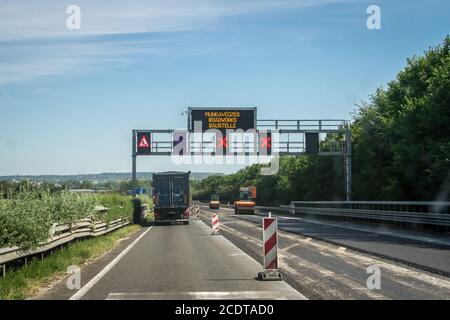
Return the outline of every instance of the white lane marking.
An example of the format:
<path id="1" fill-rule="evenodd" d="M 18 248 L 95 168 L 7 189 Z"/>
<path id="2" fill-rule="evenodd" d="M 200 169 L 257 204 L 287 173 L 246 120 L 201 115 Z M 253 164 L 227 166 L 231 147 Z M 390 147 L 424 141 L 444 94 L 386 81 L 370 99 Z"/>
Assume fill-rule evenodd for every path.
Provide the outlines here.
<path id="1" fill-rule="evenodd" d="M 115 266 L 132 248 L 136 245 L 138 241 L 150 231 L 153 227 L 150 227 L 136 239 L 126 248 L 114 259 L 103 269 L 86 284 L 72 296 L 68 300 L 78 300 L 86 294 L 95 284 Z"/>
<path id="2" fill-rule="evenodd" d="M 106 300 L 125 300 L 129 299 L 134 300 L 161 300 L 171 299 L 175 300 L 202 299 L 212 300 L 214 299 L 253 300 L 265 300 L 269 299 L 282 300 L 289 300 L 287 299 L 299 300 L 298 295 L 293 295 L 288 292 L 272 291 L 225 291 L 221 292 L 159 292 L 125 293 L 111 293 L 107 296 Z"/>
<path id="3" fill-rule="evenodd" d="M 219 207 L 221 208 L 218 210 L 223 210 L 234 211 L 234 208 Z M 201 205 L 198 207 L 205 209 L 211 210 L 213 209 L 209 209 L 209 206 Z"/>
<path id="4" fill-rule="evenodd" d="M 244 253 L 234 253 L 229 255 L 230 257 L 239 256 L 246 256 L 246 254 Z"/>
<path id="5" fill-rule="evenodd" d="M 293 243 L 295 244 L 292 244 L 284 248 L 279 249 L 281 250 L 288 251 L 293 248 L 299 245 L 298 243 Z"/>

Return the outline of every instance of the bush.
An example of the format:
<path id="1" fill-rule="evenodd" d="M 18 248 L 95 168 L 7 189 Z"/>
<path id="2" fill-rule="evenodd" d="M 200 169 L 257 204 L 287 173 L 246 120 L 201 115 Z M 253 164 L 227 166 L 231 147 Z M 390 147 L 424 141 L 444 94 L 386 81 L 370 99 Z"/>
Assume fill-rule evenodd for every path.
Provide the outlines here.
<path id="1" fill-rule="evenodd" d="M 107 222 L 120 218 L 130 219 L 133 212 L 133 207 L 128 197 L 114 194 L 101 195 L 83 194 L 77 194 L 67 191 L 63 191 L 56 193 L 50 193 L 47 191 L 35 191 L 23 190 L 23 191 L 10 196 L 6 199 L 0 199 L 0 247 L 11 247 L 16 246 L 23 250 L 30 250 L 35 248 L 48 239 L 52 225 L 57 224 L 71 224 L 80 219 L 85 218 L 90 218 L 94 220 L 101 220 Z M 107 214 L 100 214 L 96 212 L 95 205 L 102 205 L 109 208 Z"/>

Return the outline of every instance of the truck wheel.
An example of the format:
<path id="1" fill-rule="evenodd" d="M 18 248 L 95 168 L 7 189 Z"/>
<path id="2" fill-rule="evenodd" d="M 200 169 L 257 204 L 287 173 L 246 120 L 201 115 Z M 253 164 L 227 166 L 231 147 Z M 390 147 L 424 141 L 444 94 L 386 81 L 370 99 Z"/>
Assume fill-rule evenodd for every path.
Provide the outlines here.
<path id="1" fill-rule="evenodd" d="M 189 225 L 189 221 L 184 221 L 183 224 L 185 225 Z"/>

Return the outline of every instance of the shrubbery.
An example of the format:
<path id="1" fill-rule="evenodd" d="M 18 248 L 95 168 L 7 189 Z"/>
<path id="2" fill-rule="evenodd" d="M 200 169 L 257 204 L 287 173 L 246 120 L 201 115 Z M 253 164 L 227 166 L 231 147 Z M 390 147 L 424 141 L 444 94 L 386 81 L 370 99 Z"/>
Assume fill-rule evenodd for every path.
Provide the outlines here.
<path id="1" fill-rule="evenodd" d="M 23 190 L 22 192 L 11 195 L 6 199 L 0 199 L 0 248 L 5 247 L 17 246 L 23 250 L 32 249 L 48 239 L 51 226 L 56 223 L 57 224 L 73 223 L 77 220 L 84 218 L 90 218 L 94 220 L 100 220 L 108 222 L 115 219 L 122 218 L 131 218 L 133 210 L 133 205 L 128 197 L 115 194 L 77 194 L 66 191 L 51 193 L 47 191 Z M 98 213 L 95 209 L 95 205 L 101 205 L 110 209 L 105 213 Z"/>

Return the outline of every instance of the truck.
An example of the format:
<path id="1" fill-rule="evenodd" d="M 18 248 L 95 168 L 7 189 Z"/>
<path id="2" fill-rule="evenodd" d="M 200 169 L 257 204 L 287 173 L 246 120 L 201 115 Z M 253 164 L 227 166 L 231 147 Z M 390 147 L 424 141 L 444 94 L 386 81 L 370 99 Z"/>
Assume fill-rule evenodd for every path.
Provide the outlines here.
<path id="1" fill-rule="evenodd" d="M 241 187 L 239 191 L 239 200 L 235 201 L 234 204 L 234 212 L 235 214 L 244 213 L 249 213 L 253 214 L 255 213 L 256 199 L 256 187 L 252 186 L 248 187 Z"/>
<path id="2" fill-rule="evenodd" d="M 181 222 L 184 224 L 189 224 L 189 209 L 191 202 L 189 183 L 190 171 L 186 172 L 168 171 L 169 172 L 155 173 L 153 175 L 153 193 L 154 215 L 154 223 L 156 224 L 166 222 Z"/>

